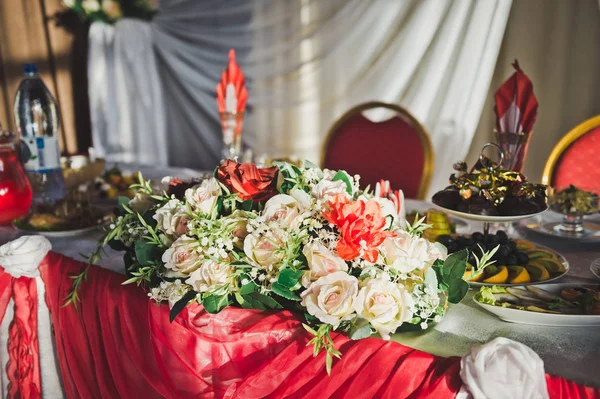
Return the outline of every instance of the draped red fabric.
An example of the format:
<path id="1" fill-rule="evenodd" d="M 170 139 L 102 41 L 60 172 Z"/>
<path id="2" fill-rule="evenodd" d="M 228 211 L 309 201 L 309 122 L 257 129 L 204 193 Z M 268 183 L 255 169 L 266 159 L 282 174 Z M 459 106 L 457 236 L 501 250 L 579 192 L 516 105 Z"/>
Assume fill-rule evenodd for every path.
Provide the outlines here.
<path id="1" fill-rule="evenodd" d="M 363 398 L 454 398 L 461 386 L 459 357 L 442 358 L 376 338 L 353 341 L 338 333 L 333 340 L 344 355 L 334 363 L 331 375 L 327 376 L 324 366 L 324 354 L 312 357 L 312 347 L 306 347 L 309 338 L 297 316 L 287 311 L 268 312 L 229 308 L 216 315 L 207 314 L 201 306 L 189 306 L 170 324 L 168 306 L 151 303 L 144 291 L 134 286 L 123 286 L 124 276 L 96 267 L 89 268 L 87 281 L 82 285 L 78 312 L 71 306 L 63 307 L 64 299 L 71 288 L 72 280 L 69 276 L 80 272 L 86 265 L 50 251 L 39 268 L 46 287 L 46 297 L 55 331 L 58 355 L 66 393 L 69 398 L 265 398 L 340 397 Z M 582 388 L 555 377 L 549 377 L 553 385 L 565 392 L 579 392 Z"/>
<path id="2" fill-rule="evenodd" d="M 41 383 L 39 353 L 37 333 L 38 329 L 37 318 L 38 303 L 36 281 L 27 277 L 15 278 L 10 275 L 0 268 L 0 322 L 4 319 L 10 299 L 14 300 L 14 318 L 9 327 L 8 348 L 8 361 L 6 370 L 9 383 L 7 397 L 11 398 L 36 399 L 41 397 Z"/>

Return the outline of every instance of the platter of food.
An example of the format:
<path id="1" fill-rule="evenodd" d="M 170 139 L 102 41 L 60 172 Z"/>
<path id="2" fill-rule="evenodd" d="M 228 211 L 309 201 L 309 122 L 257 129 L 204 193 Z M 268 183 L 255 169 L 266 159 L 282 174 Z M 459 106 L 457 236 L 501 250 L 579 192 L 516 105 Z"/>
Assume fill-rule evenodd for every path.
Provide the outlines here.
<path id="1" fill-rule="evenodd" d="M 479 292 L 474 295 L 473 299 L 477 305 L 505 321 L 514 323 L 547 326 L 600 326 L 600 285 L 560 284 L 549 284 L 542 286 L 508 287 L 493 286 L 489 287 L 481 287 Z"/>
<path id="2" fill-rule="evenodd" d="M 473 168 L 468 169 L 466 162 L 457 162 L 454 166 L 455 173 L 451 174 L 449 179 L 450 185 L 432 196 L 432 202 L 447 213 L 462 218 L 486 222 L 510 222 L 535 216 L 547 210 L 546 195 L 547 186 L 530 183 L 522 173 L 514 171 L 503 170 L 482 155 Z"/>
<path id="3" fill-rule="evenodd" d="M 476 232 L 470 235 L 454 236 L 440 236 L 437 240 L 448 248 L 450 253 L 465 249 L 469 250 L 469 258 L 464 278 L 473 287 L 490 286 L 494 285 L 499 286 L 532 285 L 552 282 L 564 276 L 569 271 L 569 263 L 563 256 L 549 248 L 521 239 L 510 239 L 504 231 L 500 230 L 496 233 L 485 236 L 481 233 Z M 485 266 L 482 272 L 478 273 L 476 268 L 478 261 L 482 258 L 484 250 L 492 254 L 489 260 L 494 263 Z"/>

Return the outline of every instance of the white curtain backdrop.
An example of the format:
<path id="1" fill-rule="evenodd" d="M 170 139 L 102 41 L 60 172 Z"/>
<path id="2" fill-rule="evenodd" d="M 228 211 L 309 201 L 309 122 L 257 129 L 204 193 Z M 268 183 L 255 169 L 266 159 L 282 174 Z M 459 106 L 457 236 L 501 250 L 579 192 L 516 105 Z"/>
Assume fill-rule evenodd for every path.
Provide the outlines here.
<path id="1" fill-rule="evenodd" d="M 89 35 L 88 74 L 93 143 L 98 155 L 114 162 L 133 162 L 166 166 L 168 162 L 167 143 L 165 124 L 165 111 L 161 84 L 152 42 L 152 28 L 149 24 L 136 20 L 124 19 L 114 26 L 98 23 L 91 24 Z"/>
<path id="2" fill-rule="evenodd" d="M 257 155 L 288 156 L 318 160 L 323 136 L 338 117 L 351 107 L 362 102 L 376 100 L 404 105 L 428 129 L 435 149 L 436 165 L 431 191 L 445 187 L 452 163 L 466 155 L 481 114 L 509 14 L 512 0 L 327 0 L 258 0 L 250 1 L 228 0 L 161 0 L 159 14 L 149 26 L 153 35 L 139 35 L 134 42 L 118 36 L 130 34 L 121 26 L 132 23 L 124 20 L 116 25 L 113 42 L 135 43 L 135 51 L 140 52 L 154 46 L 159 75 L 150 74 L 147 67 L 125 68 L 118 65 L 132 58 L 115 56 L 112 62 L 122 75 L 107 68 L 109 53 L 119 55 L 119 51 L 90 51 L 90 98 L 102 99 L 91 105 L 95 143 L 111 143 L 124 154 L 133 154 L 139 162 L 165 154 L 168 147 L 168 164 L 212 170 L 218 161 L 221 148 L 220 130 L 215 99 L 215 87 L 226 64 L 228 48 L 235 48 L 248 81 L 249 103 L 243 138 Z M 116 96 L 118 115 L 107 116 L 106 104 L 111 97 L 107 83 L 117 80 L 116 91 L 130 80 L 138 83 L 137 89 L 162 85 L 165 106 L 131 108 L 121 101 L 140 96 L 127 87 L 127 96 Z M 137 149 L 138 138 L 156 139 L 167 145 L 144 150 Z M 137 126 L 129 122 L 153 120 L 165 114 L 166 126 L 152 126 L 151 134 L 146 130 L 148 123 Z M 90 40 L 99 42 L 98 47 L 108 48 L 107 32 L 90 31 Z M 116 116 L 119 125 L 112 129 L 108 120 Z M 145 114 L 132 116 L 132 111 Z M 151 64 L 149 55 L 144 64 Z M 119 122 L 126 119 L 125 127 Z"/>

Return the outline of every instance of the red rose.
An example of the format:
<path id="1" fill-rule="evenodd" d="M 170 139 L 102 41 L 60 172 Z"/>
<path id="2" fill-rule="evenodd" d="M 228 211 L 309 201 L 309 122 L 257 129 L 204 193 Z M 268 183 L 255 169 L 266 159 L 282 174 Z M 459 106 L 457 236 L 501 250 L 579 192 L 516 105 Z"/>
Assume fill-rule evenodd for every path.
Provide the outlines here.
<path id="1" fill-rule="evenodd" d="M 266 168 L 257 168 L 256 164 L 247 163 L 241 164 L 231 160 L 227 160 L 222 163 L 217 172 L 217 178 L 222 183 L 232 192 L 237 193 L 242 200 L 253 200 L 261 202 L 265 201 L 277 194 L 276 177 L 278 171 L 278 167 Z"/>

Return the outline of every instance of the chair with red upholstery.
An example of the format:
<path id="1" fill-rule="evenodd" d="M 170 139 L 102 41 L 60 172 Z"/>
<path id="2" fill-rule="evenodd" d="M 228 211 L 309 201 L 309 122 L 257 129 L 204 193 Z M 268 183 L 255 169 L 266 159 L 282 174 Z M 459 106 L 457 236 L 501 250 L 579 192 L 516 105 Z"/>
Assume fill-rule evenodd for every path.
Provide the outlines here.
<path id="1" fill-rule="evenodd" d="M 585 121 L 574 128 L 569 132 L 556 144 L 545 165 L 542 177 L 542 183 L 549 185 L 557 189 L 563 189 L 572 184 L 582 189 L 600 194 L 600 114 Z"/>
<path id="2" fill-rule="evenodd" d="M 421 124 L 407 111 L 400 106 L 378 102 L 370 102 L 353 107 L 337 121 L 327 135 L 322 152 L 322 167 L 335 170 L 342 169 L 361 176 L 361 187 L 370 185 L 372 190 L 381 179 L 389 180 L 392 188 L 402 190 L 407 198 L 424 199 L 430 183 L 434 162 L 432 146 L 427 133 Z M 381 122 L 373 122 L 363 115 L 364 111 L 381 108 L 394 112 L 394 117 Z"/>

